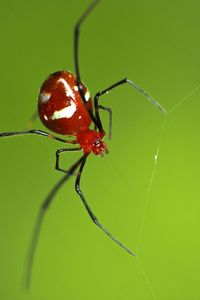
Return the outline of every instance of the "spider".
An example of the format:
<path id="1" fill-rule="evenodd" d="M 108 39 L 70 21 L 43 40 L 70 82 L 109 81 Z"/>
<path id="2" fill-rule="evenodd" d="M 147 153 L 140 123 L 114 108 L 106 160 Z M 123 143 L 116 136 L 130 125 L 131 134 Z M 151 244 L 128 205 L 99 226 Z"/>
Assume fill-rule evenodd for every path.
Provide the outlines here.
<path id="1" fill-rule="evenodd" d="M 93 101 L 86 87 L 81 80 L 78 55 L 79 51 L 79 35 L 82 24 L 91 12 L 101 0 L 94 0 L 77 21 L 74 28 L 74 52 L 75 74 L 69 71 L 59 71 L 52 74 L 45 80 L 40 90 L 38 101 L 38 113 L 42 122 L 47 128 L 56 133 L 66 136 L 73 136 L 74 140 L 70 139 L 61 138 L 41 130 L 33 129 L 29 130 L 0 133 L 0 137 L 34 134 L 45 137 L 67 144 L 79 145 L 77 147 L 71 148 L 61 148 L 56 151 L 56 160 L 55 169 L 65 174 L 55 185 L 44 200 L 39 210 L 33 232 L 28 258 L 26 277 L 26 287 L 30 287 L 33 263 L 39 236 L 43 220 L 46 212 L 61 186 L 74 175 L 76 176 L 75 184 L 75 188 L 84 206 L 93 222 L 110 238 L 122 248 L 134 257 L 135 253 L 128 248 L 115 237 L 100 223 L 88 204 L 81 190 L 80 185 L 81 175 L 87 159 L 91 153 L 100 156 L 108 152 L 106 144 L 103 140 L 105 133 L 101 120 L 99 110 L 105 110 L 109 115 L 109 139 L 111 139 L 112 119 L 112 110 L 108 107 L 99 104 L 100 97 L 112 90 L 124 84 L 128 84 L 142 94 L 155 106 L 161 111 L 165 113 L 165 109 L 154 99 L 146 92 L 133 82 L 127 78 L 121 80 L 96 93 Z M 82 151 L 82 156 L 67 170 L 61 168 L 59 163 L 61 152 Z M 90 129 L 93 122 L 94 128 Z"/>

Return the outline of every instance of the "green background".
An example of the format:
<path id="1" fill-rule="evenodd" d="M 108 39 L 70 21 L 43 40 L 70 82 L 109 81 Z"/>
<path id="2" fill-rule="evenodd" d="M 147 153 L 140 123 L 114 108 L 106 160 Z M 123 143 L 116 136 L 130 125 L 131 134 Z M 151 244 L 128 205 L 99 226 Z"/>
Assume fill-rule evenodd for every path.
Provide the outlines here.
<path id="1" fill-rule="evenodd" d="M 0 254 L 0 300 L 19 300 L 32 299 L 43 300 L 86 299 L 121 300 L 144 299 L 200 299 L 200 191 L 199 187 L 200 167 L 200 120 L 199 116 L 200 82 L 200 1 L 126 0 L 122 1 L 102 0 L 82 28 L 80 43 L 80 64 L 82 77 L 92 94 L 125 77 L 130 78 L 156 98 L 169 111 L 166 117 L 129 85 L 121 87 L 102 98 L 102 103 L 113 108 L 113 140 L 107 142 L 110 153 L 102 159 L 91 154 L 82 177 L 82 188 L 88 201 L 101 222 L 122 241 L 137 253 L 137 258 L 133 258 L 105 236 L 90 220 L 74 190 L 74 177 L 60 190 L 45 218 L 34 263 L 32 285 L 30 292 L 23 290 L 22 281 L 26 254 L 38 209 L 49 190 L 62 175 L 54 170 L 55 152 L 62 144 L 37 136 L 1 139 Z M 26 128 L 30 117 L 35 110 L 38 92 L 42 82 L 51 72 L 64 69 L 74 70 L 73 53 L 73 25 L 90 2 L 77 0 L 39 1 L 2 1 L 0 12 L 1 43 L 0 50 L 0 84 L 1 88 L 0 131 L 22 130 Z M 69 167 L 80 154 L 66 154 L 62 158 L 62 166 Z M 108 122 L 107 114 L 102 113 L 106 131 Z M 38 119 L 33 127 L 44 130 Z"/>

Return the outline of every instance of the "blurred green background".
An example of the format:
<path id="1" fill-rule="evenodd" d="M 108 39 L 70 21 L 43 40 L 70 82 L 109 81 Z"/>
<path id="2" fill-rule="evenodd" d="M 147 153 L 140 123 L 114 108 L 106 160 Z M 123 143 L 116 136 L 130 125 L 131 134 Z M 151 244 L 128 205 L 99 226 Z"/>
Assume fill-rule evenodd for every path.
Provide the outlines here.
<path id="1" fill-rule="evenodd" d="M 126 0 L 122 1 L 102 0 L 82 28 L 80 43 L 80 64 L 82 77 L 92 94 L 125 77 L 130 78 L 156 98 L 169 112 L 166 117 L 129 85 L 121 87 L 102 98 L 102 103 L 113 108 L 113 141 L 108 141 L 109 155 L 103 158 L 90 155 L 82 179 L 82 187 L 86 198 L 101 222 L 122 241 L 137 253 L 137 258 L 131 257 L 102 233 L 90 220 L 74 190 L 74 177 L 60 190 L 45 218 L 34 263 L 31 291 L 27 292 L 22 287 L 24 264 L 31 235 L 38 209 L 49 190 L 62 175 L 54 170 L 55 151 L 64 145 L 36 136 L 1 139 L 1 154 L 0 159 L 1 173 L 0 224 L 0 299 L 74 300 L 83 299 L 125 300 L 140 299 L 200 299 L 200 234 L 200 183 L 200 120 L 199 116 L 200 82 L 200 36 L 199 1 Z M 73 25 L 90 2 L 77 0 L 39 1 L 2 1 L 0 13 L 1 43 L 0 51 L 1 83 L 0 131 L 22 130 L 26 128 L 30 117 L 36 108 L 38 91 L 44 79 L 52 72 L 64 69 L 74 70 L 73 51 Z M 70 166 L 80 154 L 64 154 L 62 160 L 63 167 Z M 107 114 L 102 113 L 106 130 L 108 122 Z M 38 119 L 33 127 L 44 130 Z"/>

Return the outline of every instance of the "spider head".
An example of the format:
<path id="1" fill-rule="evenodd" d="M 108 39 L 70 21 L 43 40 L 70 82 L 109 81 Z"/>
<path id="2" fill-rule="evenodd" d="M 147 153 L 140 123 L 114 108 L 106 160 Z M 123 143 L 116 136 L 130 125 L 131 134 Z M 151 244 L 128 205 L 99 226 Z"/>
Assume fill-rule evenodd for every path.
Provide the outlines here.
<path id="1" fill-rule="evenodd" d="M 102 141 L 98 138 L 97 138 L 94 143 L 93 146 L 92 152 L 96 155 L 100 156 L 104 156 L 103 155 L 108 153 L 108 150 L 105 142 Z"/>
<path id="2" fill-rule="evenodd" d="M 92 151 L 95 155 L 102 156 L 104 155 L 104 153 L 108 153 L 107 147 L 105 143 L 102 140 L 105 134 L 104 132 L 96 132 L 98 131 L 88 129 L 88 130 L 85 131 L 78 134 L 77 137 L 77 142 L 79 143 L 85 154 L 90 154 Z"/>

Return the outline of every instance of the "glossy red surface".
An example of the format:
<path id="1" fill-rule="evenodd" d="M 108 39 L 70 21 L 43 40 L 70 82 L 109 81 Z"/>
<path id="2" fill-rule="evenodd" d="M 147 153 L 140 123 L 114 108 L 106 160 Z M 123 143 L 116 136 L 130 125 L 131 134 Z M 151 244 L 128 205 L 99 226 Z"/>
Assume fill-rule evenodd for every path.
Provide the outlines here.
<path id="1" fill-rule="evenodd" d="M 77 142 L 79 143 L 85 154 L 89 154 L 92 152 L 97 155 L 102 156 L 104 153 L 105 151 L 107 154 L 107 149 L 106 144 L 102 141 L 100 140 L 104 137 L 105 133 L 103 132 L 99 132 L 92 130 L 89 129 L 77 135 Z"/>
<path id="2" fill-rule="evenodd" d="M 65 71 L 58 71 L 58 72 L 51 74 L 44 82 L 41 88 L 38 100 L 38 110 L 40 118 L 42 122 L 46 127 L 54 132 L 65 135 L 76 135 L 87 130 L 91 123 L 91 119 L 81 98 L 79 94 L 75 76 L 71 72 Z M 86 97 L 87 103 L 86 105 L 92 110 L 92 101 L 89 95 L 87 88 L 83 84 L 83 90 Z"/>

